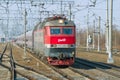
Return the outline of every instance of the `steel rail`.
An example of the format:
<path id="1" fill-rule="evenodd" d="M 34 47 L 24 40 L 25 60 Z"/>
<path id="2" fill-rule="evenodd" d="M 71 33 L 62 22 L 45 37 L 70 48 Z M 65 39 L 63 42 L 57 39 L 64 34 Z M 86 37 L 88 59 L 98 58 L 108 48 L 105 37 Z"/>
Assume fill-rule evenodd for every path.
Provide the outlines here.
<path id="1" fill-rule="evenodd" d="M 77 63 L 85 65 L 96 69 L 103 72 L 111 75 L 116 77 L 120 78 L 120 75 L 118 74 L 113 73 L 105 70 L 105 68 L 109 69 L 113 69 L 114 70 L 112 67 L 103 65 L 89 61 L 82 59 L 78 60 L 76 60 Z M 102 68 L 103 68 L 103 69 L 102 70 Z"/>
<path id="2" fill-rule="evenodd" d="M 7 48 L 8 44 L 6 44 L 0 56 L 0 64 L 2 61 L 2 59 L 5 52 Z"/>
<path id="3" fill-rule="evenodd" d="M 12 76 L 11 74 L 11 80 L 16 80 L 17 75 L 15 70 L 16 66 L 14 62 L 13 56 L 12 53 L 12 47 L 9 43 L 10 49 L 10 60 L 11 68 L 11 72 Z"/>

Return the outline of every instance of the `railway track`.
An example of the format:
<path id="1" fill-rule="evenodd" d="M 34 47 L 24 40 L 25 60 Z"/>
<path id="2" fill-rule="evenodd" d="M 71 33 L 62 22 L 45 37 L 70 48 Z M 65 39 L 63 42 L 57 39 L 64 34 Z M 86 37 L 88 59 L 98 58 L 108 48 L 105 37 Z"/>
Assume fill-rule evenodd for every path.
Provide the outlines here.
<path id="1" fill-rule="evenodd" d="M 35 53 L 30 51 L 29 50 L 27 51 L 31 52 L 32 56 L 36 59 L 36 57 L 39 58 L 35 61 L 39 62 L 39 68 L 41 67 L 45 67 L 43 68 L 39 69 L 34 67 L 35 68 L 28 66 L 24 66 L 26 67 L 25 69 L 29 70 L 34 72 L 45 76 L 53 80 L 77 80 L 82 79 L 82 80 L 86 79 L 91 80 L 102 80 L 100 79 L 104 80 L 102 79 L 114 80 L 118 80 L 120 79 L 117 74 L 119 74 L 119 67 L 115 66 L 111 67 L 113 68 L 109 67 L 112 65 L 106 65 L 106 67 L 104 63 L 104 66 L 100 67 L 100 65 L 98 66 L 89 62 L 88 63 L 84 61 L 83 62 L 81 58 L 80 61 L 78 57 L 78 60 L 77 58 L 75 63 L 74 65 L 70 67 L 60 68 L 48 65 L 49 64 L 43 61 L 41 62 L 39 59 L 40 59 L 40 55 L 39 57 L 32 54 L 36 54 Z M 15 60 L 18 62 L 16 63 L 14 63 L 18 66 L 22 67 L 24 65 L 18 64 L 19 62 L 19 60 Z M 47 69 L 43 71 L 43 69 L 46 67 L 48 67 Z M 58 75 L 56 75 L 57 72 Z M 101 64 L 103 64 L 102 62 Z M 42 63 L 43 62 L 45 63 Z M 55 75 L 54 73 L 55 72 Z"/>
<path id="2" fill-rule="evenodd" d="M 29 64 L 32 64 L 33 65 L 36 61 L 37 62 L 38 64 L 37 63 L 38 66 L 24 66 L 28 69 L 30 69 L 35 72 L 43 75 L 53 80 L 68 80 L 63 74 L 62 76 L 59 72 L 58 73 L 56 68 L 55 70 L 55 67 L 49 65 L 45 62 L 41 60 L 43 59 L 40 59 L 40 56 L 33 55 L 35 54 L 35 53 L 28 49 L 27 50 L 29 53 L 30 51 L 29 57 L 30 57 L 35 60 L 35 61 L 32 60 Z M 24 65 L 20 65 L 18 64 L 16 65 L 22 66 Z M 18 59 L 18 63 L 21 63 L 19 61 Z M 34 62 L 33 64 L 32 62 L 33 62 Z M 19 48 L 20 50 L 20 47 Z"/>
<path id="3" fill-rule="evenodd" d="M 77 58 L 75 62 L 77 63 L 71 68 L 71 69 L 78 72 L 79 74 L 80 72 L 82 76 L 83 73 L 84 76 L 87 75 L 85 76 L 93 80 L 99 80 L 103 79 L 112 80 L 119 80 L 120 78 L 120 74 L 119 76 L 120 72 L 120 68 L 116 66 L 107 65 L 107 64 L 93 62 L 86 60 Z"/>
<path id="4" fill-rule="evenodd" d="M 44 59 L 40 58 L 40 56 L 37 56 L 32 54 L 34 57 L 40 60 L 47 66 L 48 66 L 56 72 L 60 74 L 60 75 L 64 78 L 60 80 L 65 80 L 63 79 L 71 80 L 92 80 L 92 78 L 88 77 L 84 76 L 86 75 L 81 75 L 81 73 L 79 73 L 76 71 L 70 68 L 68 67 L 70 66 L 58 66 L 60 67 L 56 66 L 52 66 L 47 63 Z M 27 51 L 30 51 L 28 52 L 33 53 L 35 52 L 31 52 L 32 51 L 28 49 Z"/>
<path id="5" fill-rule="evenodd" d="M 44 63 L 46 67 L 47 66 L 52 69 L 56 72 L 62 76 L 62 79 L 59 80 L 76 80 L 72 77 L 73 75 L 71 76 L 72 75 L 68 75 L 68 73 L 64 73 L 68 71 L 69 70 L 66 70 L 67 68 L 67 66 L 65 70 L 65 67 L 64 69 L 56 66 L 57 67 L 49 65 L 45 60 L 41 58 L 41 60 L 39 55 L 39 57 L 35 55 L 32 54 L 33 56 L 43 62 L 43 65 Z M 74 73 L 76 72 L 72 72 L 70 73 Z M 45 73 L 44 75 L 46 75 Z M 32 51 L 32 53 L 33 53 L 33 52 Z M 74 75 L 75 76 L 75 73 Z"/>
<path id="6" fill-rule="evenodd" d="M 12 49 L 10 44 L 6 44 L 1 54 L 0 59 L 0 65 L 4 67 L 5 68 L 7 68 L 10 72 L 11 73 L 10 80 L 15 80 L 16 78 L 16 72 L 15 67 L 16 67 L 14 63 L 14 60 L 12 54 Z M 9 59 L 6 60 L 10 62 L 6 65 L 7 64 L 3 62 L 3 58 L 6 56 L 7 58 L 9 55 Z M 7 54 L 4 53 L 8 50 L 7 49 L 9 45 L 9 53 Z M 7 65 L 10 64 L 9 66 Z"/>
<path id="7" fill-rule="evenodd" d="M 112 66 L 112 70 L 110 67 L 110 65 L 106 67 L 105 66 L 103 67 L 98 67 L 100 66 L 97 67 L 91 63 L 91 64 L 88 62 L 90 65 L 88 65 L 84 60 L 83 62 L 80 58 L 81 62 L 77 61 L 79 59 L 77 59 L 75 63 L 72 67 L 62 68 L 57 68 L 52 66 L 48 66 L 50 67 L 58 73 L 62 75 L 65 79 L 72 80 L 82 79 L 97 80 L 106 79 L 111 80 L 116 79 L 114 80 L 119 80 L 119 75 L 115 74 L 116 72 L 111 71 L 114 70 Z M 81 68 L 81 66 L 86 67 L 88 68 L 85 70 Z M 47 66 L 49 64 L 45 62 L 44 62 Z M 35 56 L 39 58 L 41 57 Z M 78 67 L 79 65 L 80 67 L 79 69 Z M 116 70 L 117 72 L 117 68 L 116 66 Z M 77 67 L 75 67 L 76 65 Z M 96 73 L 97 71 L 97 75 Z M 112 79 L 111 77 L 112 75 Z"/>
<path id="8" fill-rule="evenodd" d="M 61 74 L 64 78 L 66 78 L 67 80 L 92 80 L 89 78 L 78 73 L 77 73 L 78 72 L 71 69 L 68 67 L 66 66 L 55 67 L 55 66 L 52 66 L 47 64 L 49 66 L 58 73 Z M 45 63 L 46 64 L 46 63 Z"/>
<path id="9" fill-rule="evenodd" d="M 5 72 L 9 75 L 6 75 L 7 80 L 15 80 L 19 78 L 19 79 L 24 77 L 25 80 L 33 80 L 42 79 L 40 78 L 44 79 L 44 76 L 40 76 L 42 75 L 40 73 L 36 73 L 38 72 L 33 69 L 29 67 L 23 66 L 19 65 L 21 64 L 16 63 L 13 57 L 12 48 L 11 44 L 7 44 L 1 54 L 0 59 L 1 62 L 0 63 L 2 69 L 1 70 L 2 73 L 6 73 Z M 4 78 L 1 77 L 2 80 L 6 80 L 4 76 Z"/>
<path id="10" fill-rule="evenodd" d="M 79 51 L 82 52 L 88 52 L 96 54 L 98 54 L 109 55 L 104 51 L 97 52 L 96 50 L 91 50 L 87 51 L 84 49 L 77 49 L 78 53 Z M 113 55 L 114 56 L 120 57 L 120 52 L 115 52 L 114 50 Z"/>

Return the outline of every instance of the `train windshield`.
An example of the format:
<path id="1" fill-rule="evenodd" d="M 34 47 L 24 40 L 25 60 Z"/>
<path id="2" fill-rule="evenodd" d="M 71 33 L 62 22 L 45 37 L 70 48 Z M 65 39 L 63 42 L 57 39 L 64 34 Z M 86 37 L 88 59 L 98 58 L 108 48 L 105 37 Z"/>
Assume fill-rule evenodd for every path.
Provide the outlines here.
<path id="1" fill-rule="evenodd" d="M 51 34 L 60 34 L 60 28 L 51 28 L 50 31 Z"/>
<path id="2" fill-rule="evenodd" d="M 62 32 L 63 30 L 63 34 L 69 34 L 67 35 L 72 34 L 72 28 L 63 28 Z"/>

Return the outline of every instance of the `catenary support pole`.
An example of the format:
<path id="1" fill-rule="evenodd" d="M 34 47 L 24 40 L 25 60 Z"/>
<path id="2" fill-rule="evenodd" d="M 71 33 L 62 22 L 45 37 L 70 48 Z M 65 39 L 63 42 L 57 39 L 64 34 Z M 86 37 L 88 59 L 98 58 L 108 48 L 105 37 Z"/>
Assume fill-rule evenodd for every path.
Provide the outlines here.
<path id="1" fill-rule="evenodd" d="M 93 20 L 93 49 L 95 49 L 95 20 Z"/>
<path id="2" fill-rule="evenodd" d="M 108 57 L 108 61 L 106 62 L 110 63 L 113 63 L 114 62 L 112 56 L 112 29 L 113 17 L 113 0 L 110 0 L 110 17 L 109 30 L 109 46 L 108 50 L 109 48 Z"/>
<path id="3" fill-rule="evenodd" d="M 87 34 L 86 47 L 87 52 L 89 49 L 88 39 L 89 31 L 89 11 L 88 9 L 87 20 Z"/>
<path id="4" fill-rule="evenodd" d="M 69 17 L 71 21 L 71 14 L 72 16 L 71 8 L 71 4 L 69 4 Z"/>
<path id="5" fill-rule="evenodd" d="M 100 26 L 101 22 L 101 17 L 99 15 L 99 19 L 98 32 L 98 53 L 100 50 L 100 28 L 101 24 Z"/>
<path id="6" fill-rule="evenodd" d="M 107 1 L 107 5 L 106 3 L 107 7 L 106 5 L 107 9 L 106 16 L 106 45 L 105 43 L 106 47 L 106 53 L 108 53 L 109 42 L 108 44 L 109 40 L 109 17 L 108 4 L 108 0 Z"/>
<path id="7" fill-rule="evenodd" d="M 28 57 L 26 55 L 26 26 L 27 22 L 26 19 L 27 13 L 25 8 L 24 13 L 24 58 Z"/>

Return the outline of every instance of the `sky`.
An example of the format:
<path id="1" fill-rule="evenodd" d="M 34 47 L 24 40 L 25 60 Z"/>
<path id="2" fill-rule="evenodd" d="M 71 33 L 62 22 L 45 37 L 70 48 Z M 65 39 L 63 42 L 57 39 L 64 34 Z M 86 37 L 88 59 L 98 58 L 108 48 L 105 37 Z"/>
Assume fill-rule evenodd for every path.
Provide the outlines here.
<path id="1" fill-rule="evenodd" d="M 89 21 L 90 25 L 93 25 L 93 20 L 95 19 L 96 21 L 97 24 L 96 25 L 98 24 L 98 19 L 99 15 L 101 18 L 101 28 L 105 29 L 104 23 L 105 25 L 106 21 L 106 11 L 107 13 L 106 6 L 106 1 L 108 0 L 97 0 L 95 7 L 89 7 Z M 120 24 L 120 18 L 119 13 L 120 15 L 120 11 L 119 8 L 120 10 L 120 6 L 119 3 L 120 5 L 120 0 L 113 0 L 113 24 L 119 25 L 118 26 L 119 27 L 120 27 L 119 24 Z M 76 14 L 76 20 L 78 20 L 75 22 L 80 23 L 78 22 L 79 20 L 81 22 L 80 27 L 81 25 L 80 29 L 82 26 L 86 26 L 87 21 L 86 23 L 87 18 L 86 17 L 88 13 L 88 8 L 84 9 L 80 11 L 77 13 Z M 81 3 L 79 4 L 84 5 L 90 4 L 88 2 L 88 0 L 86 0 L 82 1 L 84 0 L 79 0 L 78 4 L 80 1 Z M 110 4 L 110 0 L 109 0 L 109 4 Z M 110 5 L 109 8 L 110 10 Z M 95 18 L 97 18 L 97 21 L 96 19 Z M 94 17 L 93 15 L 94 13 Z M 110 14 L 109 15 L 110 17 Z"/>
<path id="2" fill-rule="evenodd" d="M 59 14 L 61 10 L 61 5 L 56 2 L 57 3 L 53 4 L 48 2 L 51 1 L 61 1 L 61 0 L 33 0 L 32 6 L 30 0 L 27 0 L 21 4 L 20 0 L 17 3 L 17 0 L 10 0 L 7 9 L 7 4 L 8 0 L 0 0 L 0 26 L 0 35 L 3 32 L 7 31 L 7 25 L 8 27 L 9 34 L 16 35 L 16 34 L 20 34 L 24 32 L 24 11 L 26 7 L 27 15 L 27 30 L 29 30 L 33 29 L 35 24 L 40 21 L 40 17 L 42 16 L 42 19 L 48 16 L 48 12 L 46 11 L 50 11 L 49 15 L 54 14 Z M 68 15 L 69 9 L 69 8 L 68 1 L 70 1 L 69 3 L 72 3 L 72 9 L 71 7 L 72 13 L 72 21 L 73 19 L 77 27 L 77 29 L 82 29 L 87 28 L 87 17 L 89 13 L 89 26 L 93 26 L 93 20 L 97 21 L 96 22 L 96 28 L 98 25 L 98 18 L 100 15 L 101 19 L 101 29 L 104 30 L 105 30 L 106 16 L 106 1 L 108 0 L 96 0 L 96 4 L 95 7 L 89 7 L 88 9 L 88 5 L 92 5 L 93 3 L 89 0 L 63 0 L 62 7 L 62 13 L 66 13 L 64 14 Z M 120 15 L 119 17 L 120 11 L 120 0 L 113 0 L 113 24 L 117 25 L 117 28 L 119 28 L 120 22 Z M 48 3 L 43 5 L 43 2 L 44 1 L 48 1 L 45 3 Z M 37 1 L 41 1 L 42 3 L 42 4 L 38 4 L 40 3 Z M 40 11 L 45 11 L 41 13 L 41 15 L 40 16 Z M 109 4 L 110 4 L 110 0 L 109 0 Z M 73 3 L 74 1 L 74 5 Z M 9 20 L 8 19 L 9 16 Z M 36 5 L 38 6 L 35 6 Z M 8 14 L 9 12 L 9 15 Z M 14 32 L 16 33 L 13 33 Z"/>

